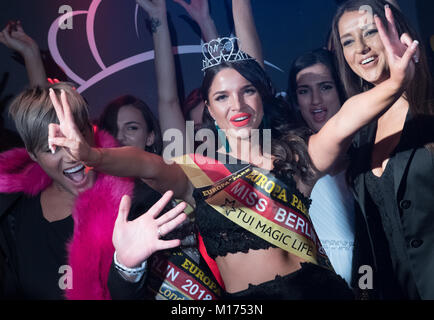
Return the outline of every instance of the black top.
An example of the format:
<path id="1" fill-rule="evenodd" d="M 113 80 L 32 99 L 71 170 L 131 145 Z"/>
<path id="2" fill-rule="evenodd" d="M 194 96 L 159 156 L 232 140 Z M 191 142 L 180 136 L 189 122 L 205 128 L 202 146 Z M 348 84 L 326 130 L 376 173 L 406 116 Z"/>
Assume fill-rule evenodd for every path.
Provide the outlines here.
<path id="1" fill-rule="evenodd" d="M 229 253 L 234 253 L 241 252 L 246 253 L 251 249 L 255 250 L 266 249 L 271 247 L 276 248 L 276 246 L 259 237 L 228 219 L 208 205 L 202 197 L 199 189 L 195 189 L 193 195 L 196 201 L 195 220 L 199 231 L 203 239 L 208 255 L 214 259 L 218 256 L 225 256 Z M 226 155 L 225 168 L 232 173 L 239 171 L 250 165 L 228 155 Z M 296 183 L 292 178 L 284 177 L 277 177 L 304 202 L 309 209 L 310 199 L 306 198 L 296 187 Z M 274 174 L 271 171 L 270 175 Z M 218 158 L 220 160 L 221 154 Z"/>
<path id="2" fill-rule="evenodd" d="M 64 299 L 64 293 L 59 284 L 62 276 L 66 275 L 65 270 L 59 268 L 67 265 L 67 254 L 65 245 L 72 236 L 74 223 L 71 215 L 64 219 L 50 223 L 43 216 L 40 200 L 40 195 L 32 198 L 25 198 L 16 206 L 16 228 L 15 230 L 16 242 L 17 275 L 20 282 L 22 297 L 28 299 Z"/>
<path id="3" fill-rule="evenodd" d="M 196 202 L 195 221 L 202 237 L 208 254 L 213 260 L 218 256 L 225 256 L 229 253 L 235 253 L 240 252 L 247 253 L 250 249 L 257 250 L 270 248 L 275 246 L 243 228 L 217 212 L 201 198 L 195 190 L 194 195 Z"/>
<path id="4" fill-rule="evenodd" d="M 74 226 L 73 218 L 70 216 L 62 220 L 50 223 L 43 216 L 40 200 L 40 195 L 33 197 L 28 197 L 22 194 L 0 194 L 0 299 L 36 299 L 40 300 L 55 299 L 65 299 L 64 292 L 58 282 L 65 287 L 67 274 L 62 266 L 67 266 L 67 243 L 72 238 Z M 129 221 L 144 213 L 162 196 L 142 182 L 136 179 L 132 205 L 129 216 Z M 118 272 L 112 268 L 111 272 L 119 280 Z"/>
<path id="5" fill-rule="evenodd" d="M 388 288 L 375 283 L 375 279 L 382 279 L 394 272 L 395 284 L 399 282 L 402 289 L 410 299 L 434 299 L 434 278 L 431 273 L 434 268 L 434 217 L 433 213 L 434 201 L 433 193 L 434 189 L 434 152 L 426 147 L 434 142 L 434 117 L 424 116 L 416 117 L 409 111 L 398 145 L 391 154 L 388 165 L 391 170 L 390 174 L 393 178 L 393 195 L 383 193 L 384 201 L 384 210 L 387 214 L 389 221 L 381 219 L 379 211 L 372 210 L 377 207 L 368 190 L 366 175 L 371 169 L 371 161 L 376 132 L 377 124 L 373 123 L 363 128 L 355 137 L 353 142 L 351 166 L 348 170 L 356 198 L 360 206 L 363 221 L 367 231 L 366 249 L 371 251 L 374 270 L 381 268 L 382 260 L 387 257 L 390 261 L 390 269 L 383 274 L 374 274 L 374 291 L 378 292 L 380 298 L 388 298 L 388 293 L 394 293 L 393 287 Z M 379 251 L 377 247 L 387 245 L 387 251 Z M 400 259 L 396 262 L 391 261 L 396 258 Z M 398 265 L 399 270 L 393 268 Z M 388 283 L 393 285 L 393 280 Z"/>
<path id="6" fill-rule="evenodd" d="M 196 201 L 195 220 L 199 231 L 203 239 L 208 254 L 213 260 L 218 256 L 225 256 L 229 253 L 234 253 L 241 252 L 246 253 L 251 249 L 256 250 L 263 249 L 267 249 L 275 246 L 264 240 L 228 219 L 208 205 L 202 197 L 198 189 L 195 189 L 193 195 Z M 228 157 L 225 167 L 232 173 L 237 172 L 248 165 L 237 160 L 235 164 L 231 164 Z M 232 157 L 231 162 L 234 162 Z"/>
<path id="7" fill-rule="evenodd" d="M 388 253 L 390 257 L 392 277 L 397 281 L 396 286 L 400 288 L 396 293 L 398 297 L 408 299 L 407 293 L 413 298 L 419 297 L 414 280 L 412 276 L 410 266 L 402 261 L 407 261 L 406 256 L 405 248 L 399 241 L 402 233 L 398 215 L 399 213 L 392 210 L 388 209 L 387 203 L 388 199 L 393 199 L 394 193 L 393 165 L 389 162 L 394 160 L 390 159 L 381 177 L 374 176 L 371 169 L 365 173 L 366 188 L 375 206 L 370 207 L 371 215 L 379 215 L 388 244 Z M 374 239 L 375 242 L 381 241 L 378 239 Z"/>
<path id="8" fill-rule="evenodd" d="M 258 299 L 263 300 L 274 299 L 292 300 L 315 299 L 353 299 L 354 295 L 344 280 L 332 271 L 310 263 L 303 263 L 301 269 L 283 277 L 278 276 L 273 280 L 262 283 L 256 286 L 250 284 L 248 289 L 232 294 L 225 293 L 223 300 L 250 300 Z M 224 256 L 228 253 L 246 252 L 250 249 L 257 250 L 270 248 L 275 246 L 264 240 L 233 222 L 207 204 L 201 194 L 199 189 L 195 189 L 194 194 L 196 202 L 196 222 L 203 239 L 208 255 L 213 259 L 218 256 Z M 302 195 L 296 188 L 296 183 L 292 178 L 278 177 L 290 190 L 296 192 L 309 208 L 310 200 Z M 225 167 L 232 173 L 237 172 L 248 166 L 244 163 L 230 164 L 226 161 Z"/>

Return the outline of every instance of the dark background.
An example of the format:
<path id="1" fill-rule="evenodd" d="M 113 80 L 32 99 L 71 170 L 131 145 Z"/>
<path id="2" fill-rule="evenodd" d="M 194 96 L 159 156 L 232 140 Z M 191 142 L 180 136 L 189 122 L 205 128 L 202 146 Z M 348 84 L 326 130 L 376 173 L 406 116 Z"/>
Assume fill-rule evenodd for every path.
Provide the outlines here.
<path id="1" fill-rule="evenodd" d="M 324 45 L 338 0 L 253 0 L 252 4 L 256 23 L 263 47 L 265 60 L 277 66 L 280 70 L 267 65 L 267 70 L 278 90 L 283 91 L 287 86 L 287 74 L 293 59 L 304 52 Z M 96 43 L 102 62 L 108 67 L 122 60 L 153 49 L 151 34 L 145 26 L 146 14 L 140 9 L 138 15 L 138 36 L 135 27 L 135 0 L 102 0 L 96 13 L 94 25 Z M 97 117 L 106 103 L 117 96 L 128 93 L 143 98 L 156 113 L 156 86 L 153 59 L 117 72 L 99 81 L 82 92 L 83 96 L 88 100 L 92 118 Z M 0 26 L 2 30 L 9 20 L 16 19 L 21 21 L 26 32 L 37 41 L 42 50 L 48 50 L 48 31 L 52 23 L 59 15 L 59 7 L 65 4 L 71 6 L 73 10 L 88 10 L 93 0 L 0 0 Z M 86 35 L 86 14 L 73 16 L 73 30 L 59 30 L 57 38 L 58 47 L 62 57 L 74 73 L 86 81 L 103 70 L 91 54 Z M 434 0 L 397 0 L 402 10 L 419 33 L 431 56 L 434 48 L 430 47 L 430 40 L 434 33 Z M 199 32 L 189 19 L 183 8 L 171 0 L 166 0 L 172 29 L 172 42 L 174 46 L 200 45 L 201 41 Z M 180 83 L 180 91 L 181 99 L 202 82 L 201 53 L 179 54 L 176 58 Z M 28 84 L 26 69 L 13 58 L 11 50 L 0 44 L 0 76 L 8 72 L 9 78 L 3 95 L 16 94 Z M 211 13 L 220 35 L 229 35 L 232 31 L 231 0 L 209 0 Z M 11 128 L 11 122 L 6 120 L 6 127 Z"/>

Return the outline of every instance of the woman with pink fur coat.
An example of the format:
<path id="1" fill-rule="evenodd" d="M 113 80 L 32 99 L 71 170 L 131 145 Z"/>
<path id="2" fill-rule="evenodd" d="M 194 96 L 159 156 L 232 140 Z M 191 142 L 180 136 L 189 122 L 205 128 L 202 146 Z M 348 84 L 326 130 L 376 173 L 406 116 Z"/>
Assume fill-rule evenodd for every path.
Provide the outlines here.
<path id="1" fill-rule="evenodd" d="M 181 240 L 164 240 L 160 239 L 187 218 L 184 212 L 185 202 L 162 215 L 158 216 L 174 194 L 169 191 L 146 212 L 130 212 L 131 201 L 134 191 L 134 179 L 114 177 L 96 172 L 73 158 L 64 148 L 50 149 L 47 139 L 49 130 L 66 130 L 62 126 L 64 118 L 74 123 L 89 144 L 102 148 L 115 147 L 117 142 L 109 135 L 90 126 L 86 102 L 69 84 L 59 83 L 46 88 L 35 88 L 24 91 L 11 104 L 10 111 L 17 129 L 25 143 L 26 149 L 16 149 L 0 154 L 0 297 L 8 299 L 113 299 L 109 287 L 111 282 L 114 289 L 121 278 L 134 282 L 140 281 L 130 267 L 146 268 L 140 264 L 155 252 L 178 246 Z M 125 252 L 125 248 L 146 248 L 138 261 L 126 261 L 122 255 L 116 256 L 115 251 Z M 53 105 L 60 104 L 59 99 L 63 102 L 68 101 L 70 108 L 57 115 Z M 144 231 L 137 237 L 129 238 L 125 235 L 135 234 L 137 230 Z M 58 127 L 54 126 L 49 123 L 61 123 Z M 139 217 L 129 222 L 132 216 Z"/>

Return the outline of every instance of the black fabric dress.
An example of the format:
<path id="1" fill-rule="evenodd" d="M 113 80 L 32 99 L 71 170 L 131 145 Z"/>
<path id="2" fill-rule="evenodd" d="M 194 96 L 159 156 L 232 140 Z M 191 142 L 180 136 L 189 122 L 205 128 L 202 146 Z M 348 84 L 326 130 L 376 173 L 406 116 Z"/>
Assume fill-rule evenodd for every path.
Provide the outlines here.
<path id="1" fill-rule="evenodd" d="M 15 227 L 13 231 L 15 240 L 17 270 L 16 271 L 19 282 L 19 297 L 25 299 L 32 299 L 55 300 L 64 299 L 63 291 L 60 285 L 67 285 L 61 278 L 69 271 L 65 267 L 67 264 L 67 254 L 65 245 L 72 235 L 73 231 L 73 220 L 71 216 L 59 221 L 52 222 L 48 222 L 43 216 L 40 200 L 40 195 L 30 198 L 24 197 L 17 205 L 15 209 Z"/>
<path id="2" fill-rule="evenodd" d="M 64 292 L 66 273 L 68 261 L 66 245 L 72 237 L 74 228 L 74 222 L 71 215 L 61 221 L 48 222 L 43 216 L 40 200 L 40 194 L 34 197 L 28 197 L 22 194 L 0 194 L 0 298 L 5 299 L 60 300 L 65 299 Z M 133 220 L 148 210 L 154 203 L 160 199 L 161 195 L 139 180 L 135 180 L 135 185 L 132 205 L 129 216 L 129 220 Z M 111 277 L 114 287 L 128 284 L 119 276 L 117 271 L 112 268 L 111 273 L 113 273 Z M 117 290 L 113 290 L 112 294 L 117 295 Z M 139 295 L 143 297 L 142 290 Z"/>
<path id="3" fill-rule="evenodd" d="M 373 189 L 372 179 L 379 179 L 370 176 L 372 155 L 377 127 L 376 122 L 367 125 L 355 136 L 351 150 L 351 163 L 348 171 L 355 197 L 360 206 L 362 221 L 367 231 L 367 238 L 362 244 L 371 254 L 374 282 L 373 290 L 377 299 L 401 299 L 407 297 L 411 299 L 434 299 L 434 278 L 431 273 L 434 268 L 434 196 L 434 153 L 427 146 L 434 143 L 434 116 L 422 116 L 416 117 L 409 111 L 397 146 L 390 156 L 383 179 L 389 175 L 389 182 L 373 182 L 379 187 L 387 185 L 388 189 L 377 191 Z M 380 194 L 382 199 L 377 198 Z"/>

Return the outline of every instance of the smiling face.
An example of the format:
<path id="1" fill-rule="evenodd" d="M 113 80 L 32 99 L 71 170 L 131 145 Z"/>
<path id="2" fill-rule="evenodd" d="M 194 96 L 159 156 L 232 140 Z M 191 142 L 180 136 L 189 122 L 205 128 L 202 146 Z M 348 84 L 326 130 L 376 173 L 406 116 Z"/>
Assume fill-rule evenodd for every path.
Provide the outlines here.
<path id="1" fill-rule="evenodd" d="M 144 150 L 146 146 L 150 146 L 154 143 L 155 137 L 154 132 L 148 132 L 148 126 L 140 110 L 130 105 L 127 105 L 120 108 L 118 112 L 117 119 L 117 126 L 118 132 L 116 137 L 123 146 L 134 146 Z"/>
<path id="2" fill-rule="evenodd" d="M 296 90 L 297 102 L 302 115 L 307 124 L 313 131 L 318 132 L 322 127 L 331 117 L 337 113 L 341 105 L 336 85 L 329 70 L 324 64 L 319 63 L 301 70 L 297 75 L 296 80 L 297 85 Z"/>
<path id="3" fill-rule="evenodd" d="M 39 164 L 40 166 L 53 181 L 53 185 L 59 190 L 65 191 L 77 197 L 82 192 L 92 187 L 96 180 L 96 174 L 94 170 L 90 170 L 86 175 L 84 165 L 80 162 L 72 160 L 71 158 L 63 148 L 56 148 L 55 154 L 52 154 L 48 147 L 44 150 L 39 150 L 30 154 L 31 158 Z M 87 142 L 91 145 L 93 145 L 93 138 L 90 126 L 83 134 Z"/>
<path id="4" fill-rule="evenodd" d="M 263 117 L 263 106 L 262 99 L 257 89 L 245 78 L 237 71 L 232 68 L 224 68 L 216 74 L 213 80 L 208 93 L 208 107 L 211 115 L 221 129 L 226 130 L 226 135 L 233 138 L 248 139 L 251 135 L 251 130 L 259 128 L 261 122 Z"/>
<path id="5" fill-rule="evenodd" d="M 389 76 L 388 65 L 384 46 L 380 38 L 375 22 L 366 14 L 362 15 L 357 11 L 350 11 L 343 14 L 339 21 L 338 25 L 340 40 L 342 46 L 345 59 L 353 72 L 366 81 L 376 85 L 386 80 Z"/>

